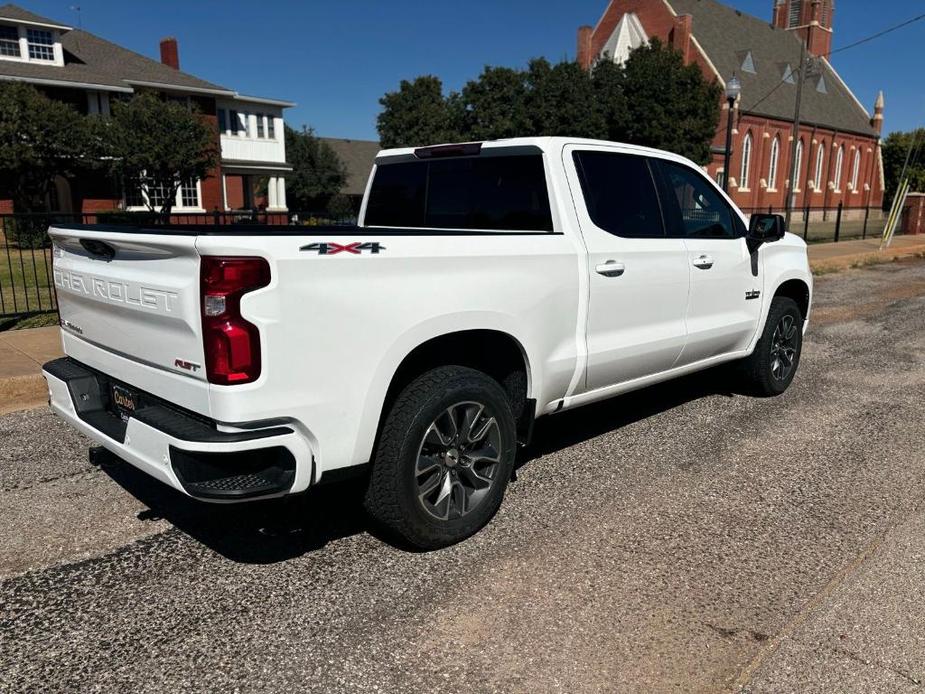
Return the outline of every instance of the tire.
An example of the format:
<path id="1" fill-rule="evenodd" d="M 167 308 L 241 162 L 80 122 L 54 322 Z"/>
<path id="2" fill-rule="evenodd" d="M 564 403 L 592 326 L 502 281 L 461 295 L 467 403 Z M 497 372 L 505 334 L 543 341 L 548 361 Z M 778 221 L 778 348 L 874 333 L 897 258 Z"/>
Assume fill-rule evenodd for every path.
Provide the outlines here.
<path id="1" fill-rule="evenodd" d="M 364 505 L 371 518 L 386 532 L 418 549 L 435 549 L 456 543 L 472 535 L 486 525 L 498 510 L 513 469 L 516 445 L 516 429 L 509 399 L 500 385 L 482 372 L 458 366 L 444 366 L 424 373 L 404 388 L 395 400 L 385 418 L 374 455 Z"/>
<path id="2" fill-rule="evenodd" d="M 762 334 L 752 354 L 740 362 L 740 374 L 748 393 L 762 397 L 780 396 L 789 386 L 798 368 L 802 347 L 802 338 L 803 316 L 796 302 L 787 297 L 778 296 L 773 298 Z"/>

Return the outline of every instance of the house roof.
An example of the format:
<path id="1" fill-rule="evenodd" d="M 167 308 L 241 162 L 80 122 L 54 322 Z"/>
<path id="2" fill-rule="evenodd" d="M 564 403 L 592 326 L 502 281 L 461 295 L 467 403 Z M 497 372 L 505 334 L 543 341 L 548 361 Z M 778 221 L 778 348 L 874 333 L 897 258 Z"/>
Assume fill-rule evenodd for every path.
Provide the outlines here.
<path id="1" fill-rule="evenodd" d="M 65 65 L 60 65 L 0 60 L 0 79 L 18 79 L 44 84 L 69 83 L 86 88 L 91 85 L 101 89 L 120 91 L 132 91 L 135 85 L 212 93 L 216 92 L 234 96 L 234 91 L 175 69 L 82 30 L 72 29 L 33 14 L 15 5 L 0 5 L 0 18 L 12 21 L 40 23 L 60 28 Z"/>
<path id="2" fill-rule="evenodd" d="M 364 195 L 371 168 L 377 155 L 381 149 L 379 142 L 366 140 L 356 140 L 336 138 L 322 138 L 320 140 L 330 146 L 345 165 L 347 170 L 347 180 L 341 192 L 350 195 Z"/>
<path id="3" fill-rule="evenodd" d="M 800 63 L 801 39 L 793 32 L 774 27 L 766 21 L 744 13 L 713 0 L 666 0 L 677 14 L 691 14 L 693 35 L 724 80 L 735 73 L 742 85 L 740 109 L 744 112 L 792 121 L 796 91 L 796 80 L 781 83 L 788 65 L 795 70 Z M 877 137 L 870 123 L 870 116 L 826 60 L 820 60 L 820 73 L 805 80 L 801 106 L 801 118 L 804 122 Z M 742 70 L 744 58 L 749 52 L 757 70 L 754 74 Z M 820 77 L 824 82 L 825 93 L 819 90 Z"/>
<path id="4" fill-rule="evenodd" d="M 8 20 L 16 22 L 25 23 L 55 28 L 62 30 L 68 30 L 72 28 L 62 24 L 35 14 L 13 4 L 0 5 L 0 20 Z"/>

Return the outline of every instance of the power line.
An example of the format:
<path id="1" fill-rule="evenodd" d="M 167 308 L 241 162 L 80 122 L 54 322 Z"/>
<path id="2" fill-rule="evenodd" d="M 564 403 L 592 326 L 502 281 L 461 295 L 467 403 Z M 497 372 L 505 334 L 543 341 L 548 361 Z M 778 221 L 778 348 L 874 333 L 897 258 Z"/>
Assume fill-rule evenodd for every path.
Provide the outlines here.
<path id="1" fill-rule="evenodd" d="M 824 55 L 818 57 L 828 59 L 830 56 L 855 47 L 881 37 L 885 35 L 921 20 L 925 18 L 925 14 L 921 14 L 852 43 L 832 51 Z M 785 74 L 776 85 L 756 102 L 744 110 L 749 111 L 756 108 L 780 88 L 792 75 L 792 71 Z M 805 66 L 801 64 L 800 69 L 804 70 Z"/>
<path id="2" fill-rule="evenodd" d="M 825 57 L 827 58 L 832 55 L 849 49 L 870 41 L 904 27 L 920 20 L 925 19 L 925 13 L 917 16 L 882 31 L 830 52 Z"/>

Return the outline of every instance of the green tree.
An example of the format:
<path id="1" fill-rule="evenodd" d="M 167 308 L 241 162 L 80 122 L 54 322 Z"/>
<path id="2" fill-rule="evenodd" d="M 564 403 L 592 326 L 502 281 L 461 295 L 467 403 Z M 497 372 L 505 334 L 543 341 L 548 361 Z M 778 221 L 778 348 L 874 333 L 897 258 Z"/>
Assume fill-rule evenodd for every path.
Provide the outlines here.
<path id="1" fill-rule="evenodd" d="M 530 121 L 529 134 L 540 136 L 566 136 L 596 138 L 604 138 L 607 134 L 606 122 L 602 110 L 593 106 L 596 101 L 596 93 L 591 73 L 582 69 L 576 62 L 562 61 L 552 66 L 545 58 L 531 60 L 526 74 L 526 81 L 528 90 L 526 101 L 527 114 Z"/>
<path id="2" fill-rule="evenodd" d="M 627 137 L 626 129 L 628 120 L 626 98 L 624 93 L 623 76 L 623 67 L 611 60 L 601 60 L 593 66 L 590 74 L 594 93 L 593 98 L 594 109 L 603 122 L 604 134 L 604 139 L 615 141 L 624 141 Z"/>
<path id="3" fill-rule="evenodd" d="M 111 119 L 97 119 L 100 138 L 114 174 L 128 185 L 137 185 L 145 195 L 148 208 L 169 215 L 181 183 L 206 178 L 214 168 L 218 159 L 217 139 L 214 129 L 197 111 L 182 102 L 166 98 L 151 92 L 142 92 L 127 100 L 113 102 Z"/>
<path id="4" fill-rule="evenodd" d="M 333 197 L 337 195 L 346 181 L 347 174 L 346 167 L 331 147 L 314 135 L 313 131 L 304 125 L 300 131 L 286 125 L 285 132 L 285 142 L 287 158 L 293 165 L 293 171 L 287 178 L 287 195 L 290 207 L 296 210 L 320 210 L 325 209 Z"/>
<path id="5" fill-rule="evenodd" d="M 652 39 L 650 43 L 633 50 L 623 65 L 621 83 L 626 106 L 625 130 L 624 141 L 663 149 L 685 156 L 702 165 L 710 160 L 710 145 L 719 121 L 721 89 L 715 82 L 707 82 L 697 64 L 684 65 L 680 52 L 665 46 L 657 39 Z"/>
<path id="6" fill-rule="evenodd" d="M 56 175 L 73 176 L 96 164 L 87 119 L 67 104 L 49 99 L 31 85 L 17 82 L 0 82 L 0 189 L 13 200 L 16 212 L 44 211 L 49 187 Z"/>
<path id="7" fill-rule="evenodd" d="M 376 120 L 382 146 L 386 148 L 429 145 L 442 142 L 451 142 L 460 139 L 456 120 L 459 112 L 457 97 L 449 99 L 444 97 L 442 83 L 438 77 L 427 75 L 418 77 L 412 81 L 403 80 L 397 91 L 387 93 L 379 100 L 383 108 Z"/>
<path id="8" fill-rule="evenodd" d="M 884 209 L 889 209 L 893 201 L 907 156 L 913 148 L 906 174 L 910 180 L 910 191 L 925 191 L 925 127 L 917 130 L 905 132 L 897 131 L 890 134 L 884 141 L 882 147 L 882 154 L 885 182 Z"/>
<path id="9" fill-rule="evenodd" d="M 553 135 L 600 138 L 664 148 L 705 164 L 710 159 L 710 147 L 719 119 L 720 88 L 713 82 L 706 81 L 697 65 L 684 65 L 681 54 L 655 40 L 633 52 L 622 66 L 604 58 L 588 72 L 572 61 L 553 64 L 542 58 L 531 61 L 526 70 L 487 66 L 477 79 L 468 82 L 461 91 L 443 98 L 441 82 L 435 76 L 421 77 L 411 83 L 402 81 L 400 91 L 387 94 L 380 100 L 384 108 L 379 117 L 379 130 L 383 147 L 432 144 L 445 141 L 480 140 L 522 136 Z"/>
<path id="10" fill-rule="evenodd" d="M 510 68 L 487 66 L 476 80 L 469 81 L 462 89 L 461 98 L 463 108 L 462 135 L 465 140 L 483 140 L 522 136 L 531 133 L 531 123 L 527 108 L 528 88 L 525 71 Z"/>

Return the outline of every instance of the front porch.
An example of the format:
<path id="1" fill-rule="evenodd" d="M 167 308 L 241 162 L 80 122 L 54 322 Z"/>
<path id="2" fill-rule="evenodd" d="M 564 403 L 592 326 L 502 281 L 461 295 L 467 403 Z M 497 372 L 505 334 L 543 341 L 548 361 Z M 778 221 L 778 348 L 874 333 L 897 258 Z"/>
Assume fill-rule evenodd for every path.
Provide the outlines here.
<path id="1" fill-rule="evenodd" d="M 241 162 L 225 160 L 221 165 L 222 188 L 225 211 L 256 210 L 271 212 L 284 212 L 288 210 L 286 198 L 286 175 L 293 168 L 286 164 L 271 164 L 263 162 Z"/>

